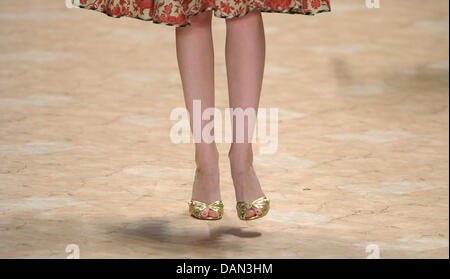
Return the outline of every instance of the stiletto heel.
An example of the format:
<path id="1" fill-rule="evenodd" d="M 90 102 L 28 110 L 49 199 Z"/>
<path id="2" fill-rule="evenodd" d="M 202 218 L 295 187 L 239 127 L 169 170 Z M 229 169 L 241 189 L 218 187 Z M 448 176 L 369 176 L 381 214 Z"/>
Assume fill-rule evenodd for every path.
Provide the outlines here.
<path id="1" fill-rule="evenodd" d="M 192 216 L 198 219 L 207 220 L 218 220 L 222 218 L 223 216 L 224 211 L 224 207 L 223 202 L 219 200 L 214 202 L 210 204 L 207 204 L 203 202 L 192 200 L 188 203 L 189 207 L 189 211 L 191 215 Z M 211 210 L 215 212 L 216 212 L 217 216 L 215 217 L 210 216 L 204 217 L 202 216 L 202 212 L 206 209 Z"/>
<path id="2" fill-rule="evenodd" d="M 245 202 L 243 201 L 237 202 L 236 207 L 238 217 L 242 220 L 252 220 L 264 217 L 268 212 L 270 208 L 270 200 L 265 196 L 262 197 L 257 199 L 252 202 Z M 261 215 L 255 215 L 251 217 L 246 217 L 246 213 L 253 208 L 258 209 L 261 211 Z"/>

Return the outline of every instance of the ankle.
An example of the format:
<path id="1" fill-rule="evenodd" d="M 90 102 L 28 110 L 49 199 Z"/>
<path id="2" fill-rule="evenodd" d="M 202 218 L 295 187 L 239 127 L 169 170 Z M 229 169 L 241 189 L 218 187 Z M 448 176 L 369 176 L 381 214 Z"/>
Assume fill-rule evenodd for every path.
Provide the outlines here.
<path id="1" fill-rule="evenodd" d="M 251 149 L 243 150 L 234 149 L 230 149 L 229 153 L 228 154 L 228 159 L 229 157 L 232 172 L 245 172 L 251 169 L 253 162 L 253 154 Z"/>
<path id="2" fill-rule="evenodd" d="M 210 171 L 215 171 L 219 169 L 219 154 L 216 148 L 209 148 L 207 149 L 203 148 L 201 149 L 197 148 L 195 154 L 195 160 L 198 172 L 199 171 L 205 172 Z"/>
<path id="3" fill-rule="evenodd" d="M 197 166 L 195 171 L 195 175 L 198 176 L 198 175 L 207 176 L 215 176 L 219 173 L 219 169 L 218 166 L 208 166 L 200 167 L 202 166 Z"/>

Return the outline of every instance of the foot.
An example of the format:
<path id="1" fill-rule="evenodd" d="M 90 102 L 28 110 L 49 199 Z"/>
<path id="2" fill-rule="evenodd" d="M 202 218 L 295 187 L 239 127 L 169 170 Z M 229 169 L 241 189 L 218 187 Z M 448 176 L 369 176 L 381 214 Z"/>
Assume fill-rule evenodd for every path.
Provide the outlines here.
<path id="1" fill-rule="evenodd" d="M 216 168 L 211 168 L 203 169 L 197 168 L 195 173 L 194 184 L 193 182 L 192 200 L 203 202 L 207 204 L 213 203 L 214 201 L 221 200 L 219 185 L 219 171 L 218 167 Z M 212 217 L 217 217 L 218 215 L 214 210 L 205 209 L 201 215 L 203 218 Z"/>
<path id="2" fill-rule="evenodd" d="M 234 157 L 230 154 L 231 171 L 233 182 L 235 188 L 236 200 L 239 201 L 251 202 L 265 195 L 264 194 L 261 188 L 260 184 L 253 167 L 251 163 L 245 163 L 247 162 L 251 162 L 251 160 L 242 160 Z M 246 211 L 246 217 L 249 218 L 258 215 L 262 214 L 261 210 L 254 207 Z"/>

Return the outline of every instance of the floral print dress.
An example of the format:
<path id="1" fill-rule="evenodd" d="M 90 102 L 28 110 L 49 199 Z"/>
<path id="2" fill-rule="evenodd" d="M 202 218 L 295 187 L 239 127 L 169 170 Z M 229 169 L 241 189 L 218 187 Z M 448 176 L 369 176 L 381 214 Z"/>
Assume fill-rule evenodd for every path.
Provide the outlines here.
<path id="1" fill-rule="evenodd" d="M 72 0 L 73 4 L 78 7 L 90 9 L 102 12 L 113 17 L 117 17 L 126 16 L 172 26 L 182 27 L 190 25 L 189 18 L 202 12 L 210 10 L 214 10 L 214 15 L 221 18 L 228 18 L 241 17 L 252 11 L 257 10 L 264 12 L 270 12 L 296 14 L 313 15 L 318 13 L 331 11 L 330 4 L 330 0 Z"/>

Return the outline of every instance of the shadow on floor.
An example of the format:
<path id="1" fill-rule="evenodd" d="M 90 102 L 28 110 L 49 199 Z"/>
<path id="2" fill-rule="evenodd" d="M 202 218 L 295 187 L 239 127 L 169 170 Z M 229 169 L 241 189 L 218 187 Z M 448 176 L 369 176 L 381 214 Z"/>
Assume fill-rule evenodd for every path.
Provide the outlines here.
<path id="1" fill-rule="evenodd" d="M 263 233 L 243 227 L 225 226 L 218 224 L 214 224 L 213 221 L 198 221 L 198 223 L 182 220 L 158 218 L 151 218 L 144 220 L 112 227 L 109 233 L 111 235 L 139 240 L 145 239 L 146 243 L 155 247 L 161 245 L 161 249 L 168 250 L 176 250 L 178 246 L 193 246 L 197 249 L 223 249 L 237 251 L 241 251 L 246 242 L 241 240 L 261 237 Z M 233 236 L 237 239 L 230 238 L 227 236 Z"/>

